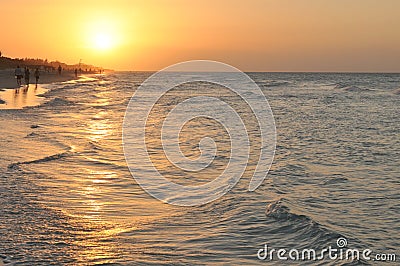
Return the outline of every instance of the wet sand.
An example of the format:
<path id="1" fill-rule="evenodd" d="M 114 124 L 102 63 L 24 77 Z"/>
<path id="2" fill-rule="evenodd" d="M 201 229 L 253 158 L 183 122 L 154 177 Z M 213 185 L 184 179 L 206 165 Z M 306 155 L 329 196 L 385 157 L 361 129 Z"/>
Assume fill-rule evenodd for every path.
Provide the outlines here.
<path id="1" fill-rule="evenodd" d="M 20 88 L 14 89 L 8 89 L 0 92 L 0 109 L 21 109 L 25 107 L 32 106 L 36 106 L 40 104 L 44 101 L 44 97 L 39 96 L 43 94 L 49 90 L 42 87 L 42 85 L 35 86 L 34 84 L 29 86 L 24 86 Z"/>

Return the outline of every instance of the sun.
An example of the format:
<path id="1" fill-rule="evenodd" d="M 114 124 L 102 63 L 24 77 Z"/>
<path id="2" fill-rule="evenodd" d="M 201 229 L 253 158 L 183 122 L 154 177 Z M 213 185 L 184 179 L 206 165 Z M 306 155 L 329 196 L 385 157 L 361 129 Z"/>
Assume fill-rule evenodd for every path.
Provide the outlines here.
<path id="1" fill-rule="evenodd" d="M 100 32 L 102 33 L 98 33 L 94 36 L 94 40 L 93 40 L 95 48 L 101 50 L 107 50 L 113 47 L 112 37 L 109 34 Z"/>
<path id="2" fill-rule="evenodd" d="M 95 48 L 97 50 L 103 50 L 101 51 L 108 50 L 109 50 L 114 47 L 113 38 L 110 34 L 103 32 L 97 32 L 93 37 L 93 48 Z"/>
<path id="3" fill-rule="evenodd" d="M 83 23 L 84 27 L 82 27 L 81 35 L 85 43 L 84 46 L 87 50 L 92 52 L 97 55 L 104 54 L 104 55 L 114 53 L 117 48 L 120 47 L 123 41 L 121 31 L 123 27 L 118 19 L 110 17 L 99 16 L 96 18 L 90 17 Z"/>

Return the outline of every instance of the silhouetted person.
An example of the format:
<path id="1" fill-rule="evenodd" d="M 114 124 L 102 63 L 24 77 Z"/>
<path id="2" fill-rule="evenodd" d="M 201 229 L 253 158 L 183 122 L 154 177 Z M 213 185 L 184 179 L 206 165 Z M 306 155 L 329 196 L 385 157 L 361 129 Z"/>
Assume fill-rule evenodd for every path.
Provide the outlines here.
<path id="1" fill-rule="evenodd" d="M 78 75 L 78 69 L 75 69 L 74 71 L 75 75 L 76 79 Z"/>
<path id="2" fill-rule="evenodd" d="M 61 65 L 59 65 L 58 70 L 58 74 L 61 75 L 62 69 Z"/>
<path id="3" fill-rule="evenodd" d="M 30 78 L 30 71 L 28 67 L 25 67 L 25 83 L 28 87 L 29 86 Z"/>
<path id="4" fill-rule="evenodd" d="M 23 73 L 22 69 L 18 66 L 17 67 L 15 70 L 15 74 L 17 81 L 17 85 L 20 86 L 21 86 L 21 80 L 23 76 Z"/>
<path id="5" fill-rule="evenodd" d="M 36 81 L 35 83 L 37 88 L 37 86 L 39 81 L 40 75 L 39 67 L 38 69 L 37 67 L 34 73 Z"/>

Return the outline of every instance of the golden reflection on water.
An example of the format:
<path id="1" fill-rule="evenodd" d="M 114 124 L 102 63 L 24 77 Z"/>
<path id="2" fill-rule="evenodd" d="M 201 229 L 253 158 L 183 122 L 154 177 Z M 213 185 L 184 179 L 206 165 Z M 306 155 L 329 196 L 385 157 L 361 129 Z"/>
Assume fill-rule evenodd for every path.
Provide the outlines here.
<path id="1" fill-rule="evenodd" d="M 8 89 L 4 91 L 0 91 L 0 97 L 6 104 L 0 104 L 0 109 L 21 109 L 28 106 L 36 106 L 43 102 L 44 98 L 37 96 L 44 93 L 48 91 L 48 90 L 44 88 L 39 85 L 37 86 L 33 85 L 24 86 L 19 88 L 13 89 Z"/>
<path id="2" fill-rule="evenodd" d="M 98 141 L 109 135 L 113 132 L 112 127 L 112 126 L 105 123 L 103 122 L 105 121 L 93 121 L 93 122 L 89 124 L 87 130 L 89 134 L 90 134 L 88 138 L 92 141 Z"/>
<path id="3" fill-rule="evenodd" d="M 98 215 L 105 203 L 98 200 L 101 199 L 103 194 L 104 194 L 102 183 L 107 183 L 109 179 L 115 178 L 117 176 L 115 172 L 87 169 L 87 176 L 90 182 L 84 187 L 82 189 L 82 194 L 87 200 L 86 205 L 90 207 L 90 212 L 93 213 L 87 217 L 92 219 L 92 215 L 96 214 Z M 87 129 L 88 134 L 88 138 L 92 141 L 97 142 L 103 139 L 112 134 L 113 130 L 112 126 L 107 119 L 103 118 L 108 114 L 105 110 L 94 115 L 93 119 L 89 123 Z"/>
<path id="4" fill-rule="evenodd" d="M 76 248 L 74 256 L 77 262 L 84 263 L 88 261 L 106 263 L 112 263 L 120 255 L 118 249 L 113 242 L 123 232 L 135 230 L 136 226 L 119 221 L 114 221 L 107 216 L 107 211 L 103 208 L 109 203 L 104 195 L 111 192 L 106 186 L 101 185 L 107 183 L 119 177 L 115 172 L 89 169 L 85 169 L 87 179 L 80 182 L 76 190 L 79 194 L 76 199 L 78 204 L 77 208 L 72 208 L 68 214 L 75 224 L 74 228 L 78 228 L 77 237 L 74 238 L 73 243 Z"/>
<path id="5" fill-rule="evenodd" d="M 84 206 L 84 213 L 83 211 L 82 216 L 83 218 L 92 219 L 100 219 L 102 208 L 105 204 L 98 200 L 100 194 L 102 193 L 98 186 L 88 185 L 87 185 L 83 187 L 82 188 L 79 192 L 81 195 L 81 201 Z"/>
<path id="6" fill-rule="evenodd" d="M 109 222 L 96 219 L 89 219 L 85 217 L 73 215 L 68 215 L 72 220 L 70 221 L 76 230 L 74 239 L 71 241 L 74 248 L 70 251 L 76 262 L 86 264 L 90 261 L 90 262 L 94 263 L 98 262 L 102 264 L 115 262 L 116 259 L 120 258 L 120 253 L 119 248 L 114 241 L 118 238 L 119 235 L 129 231 L 133 231 L 138 228 L 130 224 L 126 224 L 113 222 Z"/>
<path id="7" fill-rule="evenodd" d="M 51 202 L 55 209 L 62 212 L 71 226 L 72 231 L 67 233 L 73 235 L 70 252 L 77 264 L 96 263 L 112 263 L 121 258 L 121 249 L 133 243 L 122 243 L 123 247 L 118 247 L 118 241 L 125 233 L 130 234 L 149 225 L 154 221 L 171 214 L 172 207 L 163 204 L 154 199 L 143 196 L 141 189 L 131 185 L 134 179 L 124 180 L 125 175 L 129 175 L 129 171 L 124 172 L 117 168 L 110 167 L 116 160 L 107 156 L 107 152 L 115 150 L 115 145 L 121 145 L 121 141 L 114 136 L 120 136 L 120 124 L 112 123 L 113 111 L 97 111 L 91 108 L 88 113 L 80 113 L 59 117 L 60 132 L 65 138 L 65 142 L 69 147 L 70 156 L 65 157 L 61 162 L 57 160 L 50 162 L 43 168 L 39 164 L 37 171 L 43 171 L 54 178 L 50 180 L 42 180 L 49 184 L 56 193 L 51 192 L 44 201 Z M 47 172 L 50 164 L 52 165 L 51 173 Z M 53 199 L 57 194 L 61 194 L 60 198 Z M 64 126 L 70 124 L 70 128 Z"/>
<path id="8" fill-rule="evenodd" d="M 105 171 L 100 171 L 90 170 L 90 175 L 91 181 L 95 184 L 99 184 L 110 183 L 111 181 L 112 180 L 118 178 L 117 174 L 115 172 Z"/>

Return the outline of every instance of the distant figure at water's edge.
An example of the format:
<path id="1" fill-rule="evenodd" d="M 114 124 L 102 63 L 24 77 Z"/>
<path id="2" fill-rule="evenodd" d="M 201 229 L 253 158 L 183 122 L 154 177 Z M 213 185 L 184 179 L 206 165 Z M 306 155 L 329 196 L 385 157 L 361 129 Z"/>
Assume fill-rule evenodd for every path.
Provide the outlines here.
<path id="1" fill-rule="evenodd" d="M 30 71 L 28 67 L 25 67 L 25 83 L 28 87 L 29 86 L 30 80 Z"/>
<path id="2" fill-rule="evenodd" d="M 15 76 L 17 80 L 17 85 L 20 86 L 21 86 L 21 81 L 23 76 L 23 72 L 21 68 L 20 69 L 19 64 L 15 70 Z"/>
<path id="3" fill-rule="evenodd" d="M 34 73 L 36 81 L 35 84 L 37 88 L 37 86 L 39 81 L 40 75 L 39 67 L 38 69 L 37 67 Z"/>

